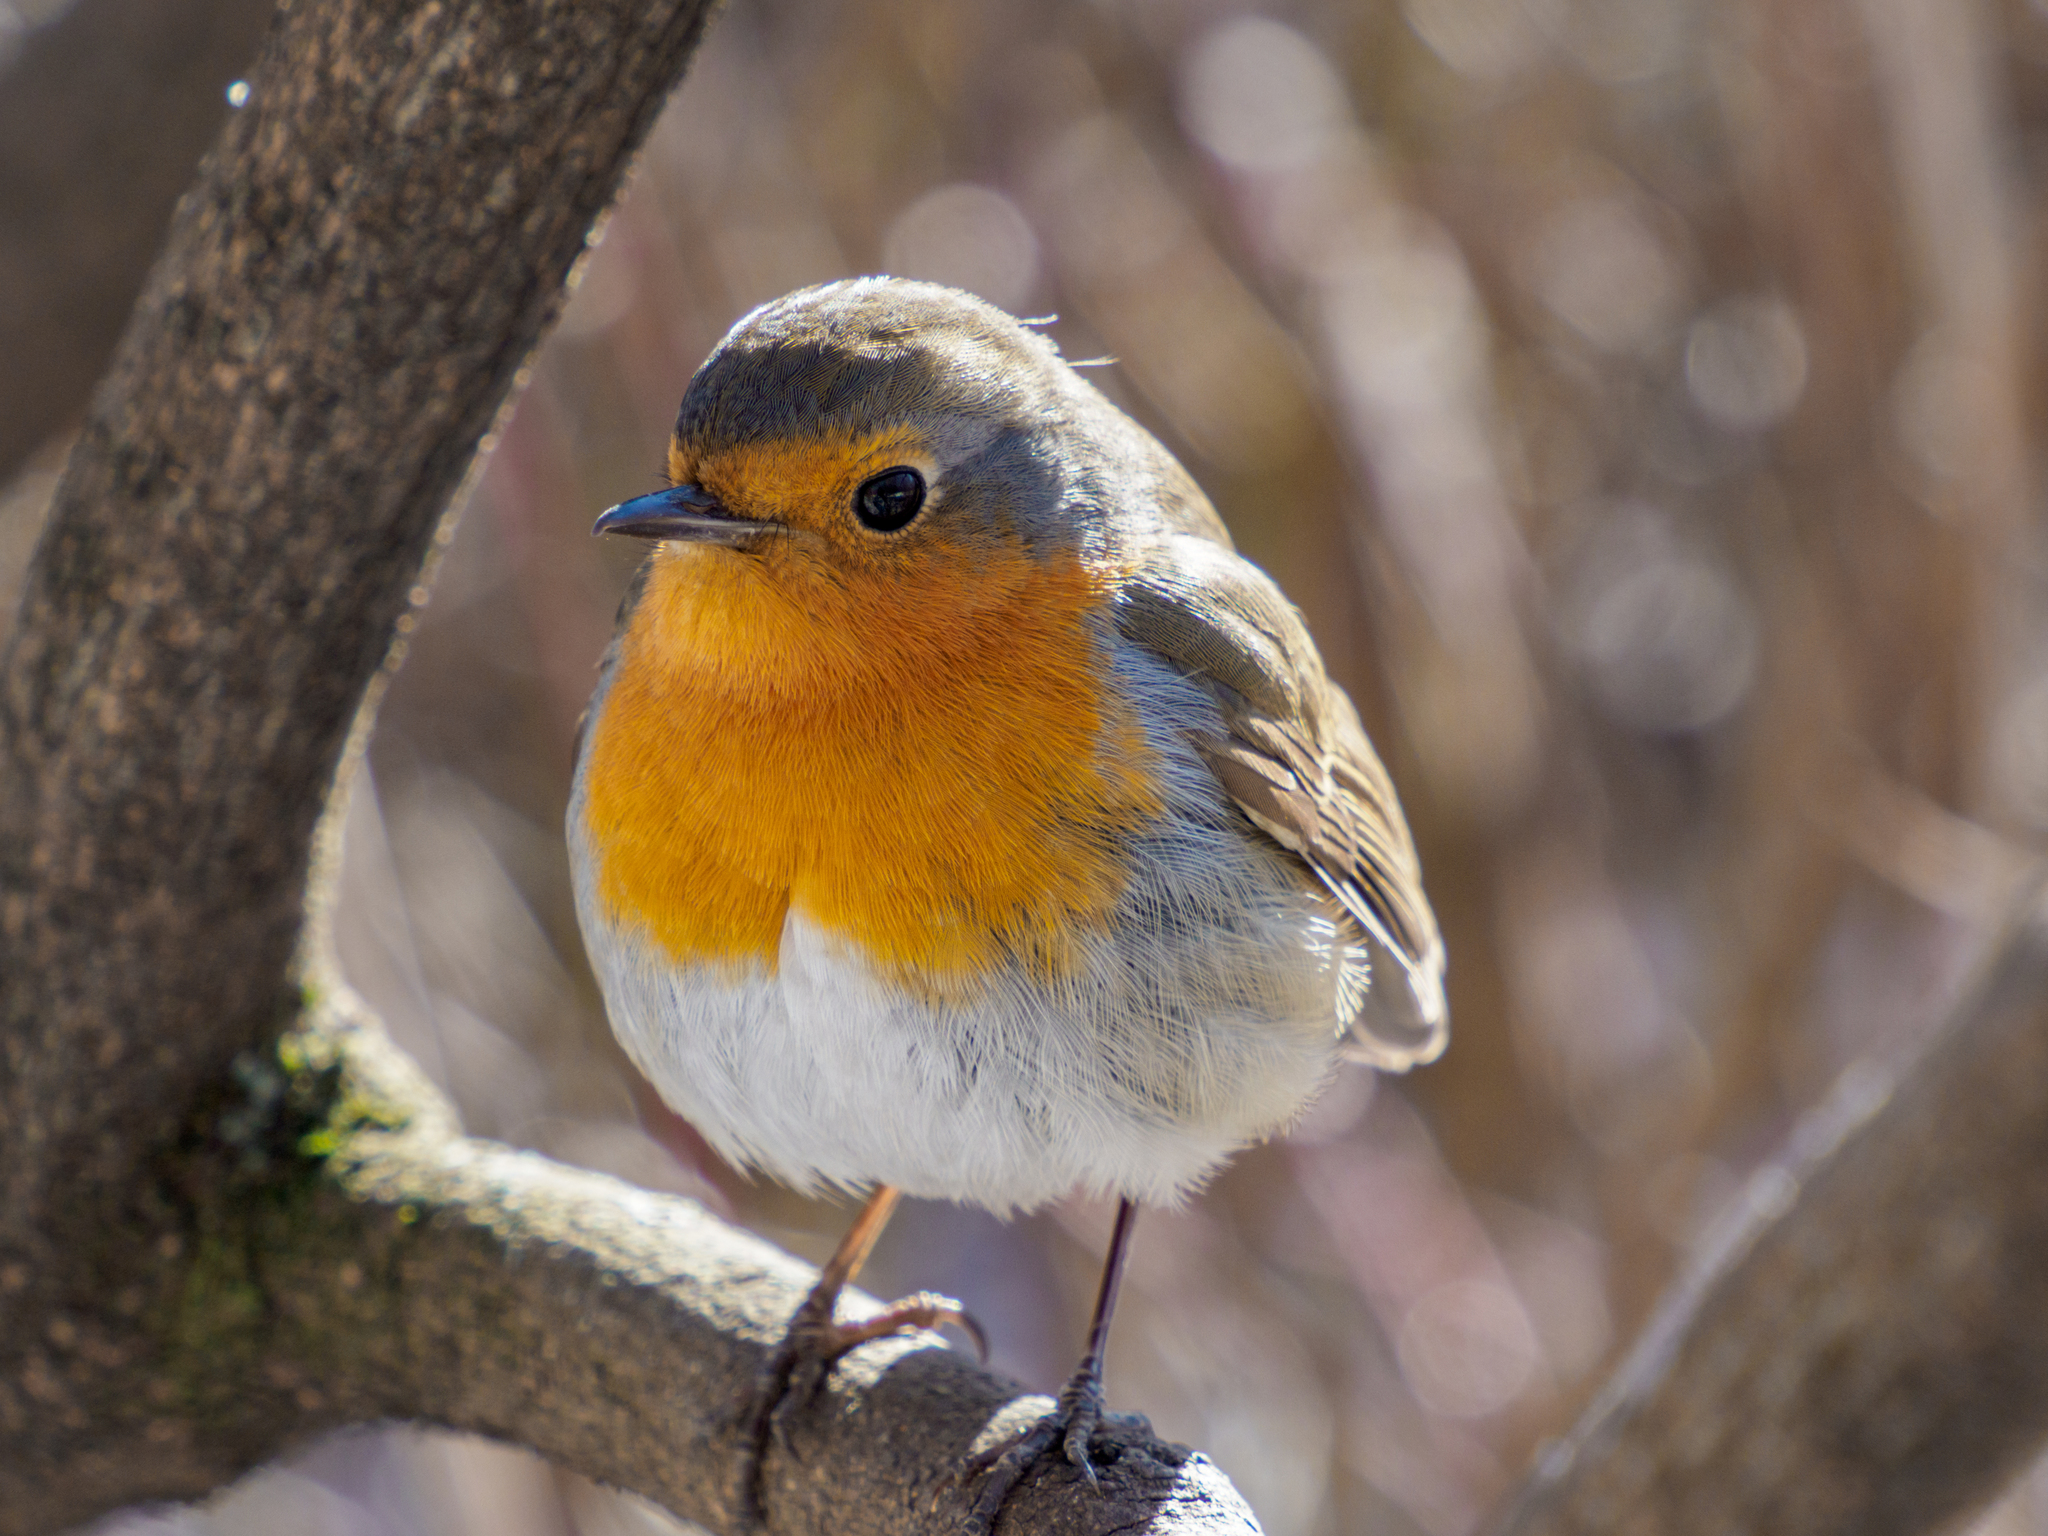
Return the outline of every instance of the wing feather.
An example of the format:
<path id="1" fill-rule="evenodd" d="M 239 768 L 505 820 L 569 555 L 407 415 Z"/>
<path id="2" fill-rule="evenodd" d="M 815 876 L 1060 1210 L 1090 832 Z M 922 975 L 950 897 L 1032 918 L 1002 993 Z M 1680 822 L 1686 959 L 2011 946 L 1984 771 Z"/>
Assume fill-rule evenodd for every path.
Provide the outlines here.
<path id="1" fill-rule="evenodd" d="M 1192 741 L 1230 798 L 1255 826 L 1305 863 L 1356 923 L 1370 957 L 1374 980 L 1346 1034 L 1346 1048 L 1376 1065 L 1395 1070 L 1435 1058 L 1446 1042 L 1447 1022 L 1442 989 L 1443 947 L 1421 883 L 1419 863 L 1392 785 L 1348 699 L 1328 678 L 1298 613 L 1264 574 L 1223 547 L 1190 535 L 1170 535 L 1157 541 L 1128 574 L 1116 607 L 1120 633 L 1208 684 L 1219 706 L 1221 729 L 1196 735 Z"/>

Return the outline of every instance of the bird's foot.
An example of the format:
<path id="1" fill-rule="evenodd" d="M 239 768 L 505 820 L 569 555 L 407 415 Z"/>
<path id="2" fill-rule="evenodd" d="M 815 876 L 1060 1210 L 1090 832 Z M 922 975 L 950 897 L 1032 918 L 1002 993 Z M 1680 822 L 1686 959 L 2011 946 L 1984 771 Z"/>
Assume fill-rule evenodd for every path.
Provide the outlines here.
<path id="1" fill-rule="evenodd" d="M 750 1445 L 744 1485 L 742 1529 L 755 1530 L 765 1525 L 762 1504 L 767 1453 L 779 1422 L 787 1411 L 810 1404 L 839 1360 L 852 1350 L 874 1340 L 920 1329 L 935 1329 L 949 1323 L 968 1333 L 984 1363 L 989 1353 L 983 1329 L 958 1301 L 932 1292 L 919 1292 L 891 1303 L 880 1312 L 856 1322 L 839 1323 L 831 1316 L 838 1296 L 815 1290 L 797 1310 L 784 1336 L 764 1367 L 742 1422 Z"/>
<path id="2" fill-rule="evenodd" d="M 1109 1413 L 1105 1406 L 1098 1366 L 1086 1362 L 1061 1391 L 1052 1410 L 1030 1426 L 968 1459 L 961 1473 L 964 1482 L 982 1480 L 962 1529 L 962 1536 L 989 1536 L 1009 1497 L 1021 1479 L 1042 1456 L 1059 1444 L 1065 1459 L 1098 1494 L 1102 1489 L 1091 1445 L 1099 1428 L 1106 1424 L 1150 1436 L 1152 1426 L 1142 1415 Z"/>

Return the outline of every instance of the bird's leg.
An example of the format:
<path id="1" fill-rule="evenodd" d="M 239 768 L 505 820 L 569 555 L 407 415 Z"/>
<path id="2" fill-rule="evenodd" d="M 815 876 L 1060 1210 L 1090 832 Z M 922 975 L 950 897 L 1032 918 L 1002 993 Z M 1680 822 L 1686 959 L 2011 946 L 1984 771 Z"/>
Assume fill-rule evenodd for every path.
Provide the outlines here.
<path id="1" fill-rule="evenodd" d="M 792 1319 L 785 1334 L 765 1368 L 747 1420 L 752 1442 L 744 1489 L 746 1525 L 751 1528 L 761 1526 L 766 1455 L 779 1411 L 789 1400 L 808 1401 L 838 1358 L 867 1341 L 916 1328 L 932 1328 L 950 1320 L 969 1332 L 984 1359 L 988 1349 L 981 1329 L 956 1300 L 924 1291 L 901 1299 L 860 1323 L 840 1324 L 833 1318 L 841 1291 L 857 1277 L 901 1197 L 897 1187 L 877 1185 Z"/>
<path id="2" fill-rule="evenodd" d="M 1105 1346 L 1137 1209 L 1128 1197 L 1119 1203 L 1086 1348 L 1078 1367 L 1059 1394 L 1054 1409 L 1029 1428 L 970 1459 L 963 1472 L 967 1480 L 986 1475 L 969 1515 L 967 1532 L 987 1536 L 1014 1487 L 1029 1468 L 1056 1443 L 1061 1445 L 1065 1458 L 1098 1492 L 1100 1484 L 1089 1447 L 1094 1433 L 1106 1417 L 1150 1432 L 1150 1425 L 1138 1416 L 1106 1415 L 1102 1386 Z"/>

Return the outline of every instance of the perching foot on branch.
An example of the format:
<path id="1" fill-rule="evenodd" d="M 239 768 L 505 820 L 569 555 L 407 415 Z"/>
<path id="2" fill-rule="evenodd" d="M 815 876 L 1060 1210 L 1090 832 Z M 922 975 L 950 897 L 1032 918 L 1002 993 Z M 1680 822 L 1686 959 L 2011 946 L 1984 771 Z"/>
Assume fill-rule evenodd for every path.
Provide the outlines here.
<path id="1" fill-rule="evenodd" d="M 1099 1494 L 1101 1485 L 1091 1447 L 1097 1431 L 1106 1423 L 1149 1436 L 1152 1432 L 1149 1421 L 1139 1414 L 1113 1414 L 1106 1411 L 1101 1380 L 1101 1361 L 1092 1355 L 1084 1360 L 1060 1393 L 1054 1408 L 1032 1425 L 971 1458 L 962 1470 L 963 1481 L 981 1484 L 962 1530 L 964 1536 L 988 1536 L 1015 1486 L 1029 1469 L 1057 1444 L 1066 1459 Z"/>
<path id="2" fill-rule="evenodd" d="M 894 1188 L 878 1186 L 791 1321 L 786 1333 L 765 1367 L 744 1419 L 750 1447 L 744 1475 L 743 1529 L 756 1530 L 765 1527 L 764 1495 L 767 1453 L 784 1411 L 810 1404 L 838 1359 L 864 1343 L 901 1333 L 953 1323 L 969 1333 L 984 1363 L 989 1355 L 984 1332 L 959 1301 L 931 1292 L 915 1293 L 858 1322 L 841 1324 L 834 1316 L 840 1294 L 861 1268 L 900 1196 Z"/>

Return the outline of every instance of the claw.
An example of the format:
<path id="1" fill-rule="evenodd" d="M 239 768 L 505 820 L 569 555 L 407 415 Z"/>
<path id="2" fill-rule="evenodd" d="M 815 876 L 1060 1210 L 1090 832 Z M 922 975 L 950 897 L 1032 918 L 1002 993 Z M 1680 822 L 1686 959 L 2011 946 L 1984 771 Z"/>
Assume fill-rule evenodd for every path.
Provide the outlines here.
<path id="1" fill-rule="evenodd" d="M 808 1407 L 842 1357 L 865 1343 L 918 1329 L 930 1329 L 951 1321 L 969 1333 L 986 1359 L 986 1343 L 982 1331 L 958 1301 L 930 1292 L 915 1293 L 856 1323 L 838 1323 L 829 1314 L 830 1299 L 821 1304 L 820 1292 L 814 1292 L 798 1310 L 758 1380 L 742 1423 L 752 1452 L 745 1479 L 741 1516 L 742 1530 L 760 1530 L 765 1524 L 762 1498 L 767 1453 L 779 1422 L 789 1409 Z"/>
<path id="2" fill-rule="evenodd" d="M 835 1360 L 852 1349 L 872 1340 L 916 1329 L 936 1329 L 949 1322 L 967 1333 L 974 1343 L 982 1364 L 988 1360 L 988 1346 L 985 1333 L 981 1326 L 958 1300 L 930 1292 L 919 1292 L 890 1304 L 884 1311 L 858 1324 L 831 1324 L 836 1337 L 828 1358 Z"/>
<path id="3" fill-rule="evenodd" d="M 1119 1421 L 1123 1416 L 1106 1414 L 1098 1369 L 1088 1361 L 1063 1388 L 1053 1409 L 1027 1428 L 968 1459 L 961 1472 L 962 1481 L 983 1480 L 962 1526 L 962 1536 L 991 1536 L 994 1524 L 1021 1478 L 1057 1443 L 1064 1457 L 1099 1495 L 1102 1486 L 1089 1446 L 1106 1418 Z"/>
<path id="4" fill-rule="evenodd" d="M 1096 1413 L 1076 1416 L 1067 1426 L 1062 1448 L 1067 1461 L 1078 1469 L 1095 1493 L 1100 1494 L 1101 1486 L 1095 1465 L 1089 1453 L 1089 1444 L 1100 1420 L 1099 1408 Z"/>

